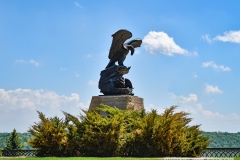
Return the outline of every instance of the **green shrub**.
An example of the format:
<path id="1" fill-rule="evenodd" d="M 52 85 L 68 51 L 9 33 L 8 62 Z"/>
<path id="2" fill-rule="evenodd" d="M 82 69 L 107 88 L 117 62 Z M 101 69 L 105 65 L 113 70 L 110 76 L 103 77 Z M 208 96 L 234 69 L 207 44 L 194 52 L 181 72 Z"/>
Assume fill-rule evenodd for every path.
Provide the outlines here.
<path id="1" fill-rule="evenodd" d="M 0 147 L 0 157 L 2 157 L 2 149 Z"/>
<path id="2" fill-rule="evenodd" d="M 202 136 L 202 131 L 199 130 L 199 126 L 195 126 L 189 127 L 188 123 L 192 120 L 186 117 L 189 114 L 182 112 L 174 113 L 175 107 L 171 107 L 164 112 L 161 116 L 157 114 L 156 110 L 153 110 L 149 113 L 144 113 L 142 117 L 139 115 L 131 121 L 136 123 L 128 123 L 132 126 L 131 130 L 125 130 L 124 135 L 129 135 L 124 141 L 126 142 L 121 149 L 123 149 L 120 155 L 127 154 L 127 156 L 136 156 L 159 157 L 165 157 L 169 156 L 174 157 L 178 156 L 185 157 L 192 157 L 199 156 L 202 152 L 208 146 L 209 142 L 207 137 Z"/>
<path id="3" fill-rule="evenodd" d="M 42 120 L 40 122 L 33 125 L 31 127 L 28 131 L 29 132 L 33 135 L 33 138 L 28 141 L 29 145 L 33 148 L 38 149 L 37 156 L 64 156 L 65 154 L 65 150 L 67 143 L 67 132 L 66 127 L 67 129 L 67 124 L 64 120 L 57 117 L 50 118 L 46 118 L 44 114 L 40 112 L 38 112 L 40 120 Z"/>
<path id="4" fill-rule="evenodd" d="M 163 114 L 158 114 L 155 109 L 148 113 L 143 110 L 137 111 L 129 109 L 127 110 L 122 110 L 104 105 L 101 105 L 101 107 L 94 111 L 84 111 L 85 115 L 80 115 L 80 118 L 74 116 L 68 113 L 63 112 L 66 117 L 64 121 L 56 117 L 54 118 L 46 118 L 43 114 L 39 112 L 40 123 L 35 123 L 29 131 L 34 137 L 29 143 L 34 148 L 38 148 L 40 156 L 75 156 L 79 155 L 84 156 L 113 156 L 158 157 L 197 157 L 204 151 L 209 144 L 208 137 L 203 136 L 202 132 L 199 128 L 199 125 L 189 126 L 191 119 L 187 117 L 189 113 L 181 112 L 174 113 L 176 106 L 173 106 L 168 109 L 167 108 Z M 102 113 L 105 112 L 104 116 L 98 113 Z"/>

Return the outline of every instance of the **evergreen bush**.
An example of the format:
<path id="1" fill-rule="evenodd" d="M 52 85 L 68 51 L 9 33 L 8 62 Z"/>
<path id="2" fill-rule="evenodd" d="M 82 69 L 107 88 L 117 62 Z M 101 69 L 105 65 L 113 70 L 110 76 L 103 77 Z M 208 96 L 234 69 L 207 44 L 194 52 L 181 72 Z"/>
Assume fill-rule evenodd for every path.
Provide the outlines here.
<path id="1" fill-rule="evenodd" d="M 54 117 L 46 118 L 44 114 L 38 111 L 39 117 L 41 121 L 32 125 L 31 128 L 27 131 L 33 135 L 33 138 L 28 141 L 29 145 L 33 148 L 37 149 L 37 156 L 56 156 L 60 157 L 61 156 L 65 156 L 65 151 L 67 143 L 67 136 L 66 136 L 68 132 L 67 129 L 67 124 L 64 120 L 57 117 Z"/>
<path id="2" fill-rule="evenodd" d="M 22 149 L 23 146 L 21 141 L 15 128 L 10 134 L 10 135 L 7 140 L 6 143 L 6 147 L 3 149 L 10 150 L 15 150 Z"/>
<path id="3" fill-rule="evenodd" d="M 47 118 L 40 112 L 39 112 L 40 123 L 35 123 L 29 131 L 34 137 L 28 142 L 33 148 L 37 148 L 39 151 L 39 156 L 98 156 L 102 157 L 113 156 L 149 157 L 198 157 L 206 149 L 209 144 L 209 138 L 202 135 L 203 132 L 199 129 L 199 125 L 190 126 L 191 119 L 187 117 L 189 113 L 181 112 L 174 112 L 177 106 L 173 106 L 165 110 L 164 114 L 158 114 L 156 110 L 152 110 L 150 113 L 144 111 L 146 110 L 137 111 L 130 109 L 126 110 L 122 110 L 104 105 L 100 105 L 102 106 L 96 110 L 86 111 L 78 117 L 72 115 L 64 111 L 65 121 L 56 117 L 52 118 Z M 101 113 L 105 112 L 104 117 Z"/>

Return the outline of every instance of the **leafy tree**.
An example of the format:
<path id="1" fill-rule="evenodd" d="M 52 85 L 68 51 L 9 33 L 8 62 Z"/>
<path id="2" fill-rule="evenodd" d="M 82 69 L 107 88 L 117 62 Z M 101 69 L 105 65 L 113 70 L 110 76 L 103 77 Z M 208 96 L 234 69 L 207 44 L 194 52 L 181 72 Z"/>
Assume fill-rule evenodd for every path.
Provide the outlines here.
<path id="1" fill-rule="evenodd" d="M 22 149 L 23 146 L 17 132 L 16 133 L 16 129 L 15 129 L 10 133 L 10 137 L 9 135 L 7 142 L 6 140 L 6 145 L 5 149 L 10 150 L 15 150 Z"/>

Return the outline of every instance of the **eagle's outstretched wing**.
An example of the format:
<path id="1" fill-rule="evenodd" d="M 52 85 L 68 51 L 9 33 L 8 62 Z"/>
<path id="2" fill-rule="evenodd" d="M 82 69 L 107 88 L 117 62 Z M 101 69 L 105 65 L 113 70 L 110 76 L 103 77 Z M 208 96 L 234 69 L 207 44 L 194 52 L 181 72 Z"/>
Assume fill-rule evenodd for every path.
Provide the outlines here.
<path id="1" fill-rule="evenodd" d="M 114 58 L 116 55 L 117 54 L 122 54 L 120 53 L 124 50 L 126 50 L 123 46 L 124 42 L 128 39 L 132 37 L 132 33 L 126 30 L 122 29 L 123 30 L 119 30 L 112 35 L 113 38 L 111 46 L 109 53 L 109 57 L 108 55 L 109 59 L 110 59 Z"/>
<path id="2" fill-rule="evenodd" d="M 140 47 L 141 43 L 142 45 L 142 40 L 138 38 L 133 40 L 132 40 L 129 42 L 125 44 L 130 45 L 134 47 L 135 48 Z"/>

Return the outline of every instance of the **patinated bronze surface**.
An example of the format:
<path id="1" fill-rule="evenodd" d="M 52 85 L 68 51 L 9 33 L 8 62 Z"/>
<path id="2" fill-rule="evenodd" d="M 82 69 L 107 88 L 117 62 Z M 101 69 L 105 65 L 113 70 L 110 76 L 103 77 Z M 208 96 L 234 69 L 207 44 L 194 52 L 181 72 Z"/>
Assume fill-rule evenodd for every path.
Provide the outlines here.
<path id="1" fill-rule="evenodd" d="M 136 47 L 140 47 L 142 40 L 140 39 L 135 39 L 130 41 L 126 43 L 124 43 L 126 40 L 132 37 L 132 33 L 126 30 L 119 30 L 111 36 L 113 37 L 112 41 L 112 44 L 109 52 L 109 56 L 108 56 L 110 60 L 108 64 L 105 69 L 105 70 L 101 71 L 101 76 L 99 82 L 99 88 L 101 92 L 105 95 L 134 95 L 132 91 L 133 89 L 131 81 L 128 79 L 123 77 L 123 75 L 128 73 L 130 69 L 130 67 L 126 67 L 123 63 L 129 51 L 131 51 L 131 55 L 133 55 Z M 114 64 L 118 61 L 118 65 Z"/>

